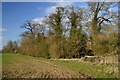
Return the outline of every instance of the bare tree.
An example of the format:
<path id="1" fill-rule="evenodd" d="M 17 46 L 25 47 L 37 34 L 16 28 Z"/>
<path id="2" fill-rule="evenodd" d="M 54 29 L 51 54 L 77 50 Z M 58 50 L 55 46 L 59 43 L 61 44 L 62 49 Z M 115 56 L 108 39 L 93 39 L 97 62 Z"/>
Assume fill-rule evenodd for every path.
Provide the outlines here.
<path id="1" fill-rule="evenodd" d="M 87 3 L 90 11 L 89 14 L 92 15 L 92 25 L 94 32 L 92 33 L 96 34 L 99 33 L 101 29 L 103 24 L 108 23 L 112 24 L 114 18 L 116 18 L 116 14 L 113 10 L 113 8 L 117 6 L 117 3 L 113 2 L 115 3 L 111 2 L 89 2 Z"/>

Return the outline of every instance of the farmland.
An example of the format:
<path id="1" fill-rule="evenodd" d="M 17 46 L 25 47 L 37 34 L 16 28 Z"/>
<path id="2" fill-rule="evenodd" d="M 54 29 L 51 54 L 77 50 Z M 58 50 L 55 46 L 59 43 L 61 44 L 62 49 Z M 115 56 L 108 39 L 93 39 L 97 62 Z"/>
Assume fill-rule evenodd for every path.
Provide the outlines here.
<path id="1" fill-rule="evenodd" d="M 68 60 L 69 61 L 58 59 L 48 59 L 33 57 L 25 55 L 17 54 L 6 53 L 2 55 L 3 59 L 3 77 L 6 78 L 37 78 L 117 78 L 117 72 L 114 71 L 115 68 L 117 68 L 117 65 L 112 66 L 104 64 L 89 63 L 83 62 L 72 61 Z"/>

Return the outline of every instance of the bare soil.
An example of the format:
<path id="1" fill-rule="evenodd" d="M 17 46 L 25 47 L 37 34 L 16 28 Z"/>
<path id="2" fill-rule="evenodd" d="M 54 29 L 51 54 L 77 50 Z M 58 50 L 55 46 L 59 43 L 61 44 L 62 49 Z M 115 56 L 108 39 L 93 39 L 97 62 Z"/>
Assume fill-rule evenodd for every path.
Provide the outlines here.
<path id="1" fill-rule="evenodd" d="M 62 66 L 59 66 L 47 61 L 36 60 L 34 61 L 29 61 L 19 62 L 15 64 L 6 64 L 8 65 L 4 64 L 6 65 L 3 64 L 3 75 L 2 73 L 3 78 L 84 78 L 86 79 L 91 78 L 89 75 L 83 74 L 81 72 L 69 69 Z"/>

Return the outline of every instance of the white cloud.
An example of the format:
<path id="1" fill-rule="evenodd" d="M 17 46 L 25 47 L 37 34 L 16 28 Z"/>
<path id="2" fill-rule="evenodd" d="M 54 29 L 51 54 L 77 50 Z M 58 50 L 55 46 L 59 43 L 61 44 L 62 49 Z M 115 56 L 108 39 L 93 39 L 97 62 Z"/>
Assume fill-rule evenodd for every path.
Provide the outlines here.
<path id="1" fill-rule="evenodd" d="M 0 41 L 2 41 L 4 39 L 6 38 L 2 36 L 4 35 L 0 35 Z"/>
<path id="2" fill-rule="evenodd" d="M 70 6 L 74 4 L 74 2 L 64 2 L 64 0 L 60 0 L 60 1 L 55 3 L 55 5 L 47 8 L 46 10 L 46 14 L 50 14 L 55 12 L 56 11 L 56 7 L 66 7 Z"/>
<path id="3" fill-rule="evenodd" d="M 48 25 L 44 23 L 45 18 L 41 17 L 37 18 L 36 18 L 32 20 L 35 24 L 36 23 L 43 25 L 47 25 L 46 26 Z"/>
<path id="4" fill-rule="evenodd" d="M 5 37 L 0 36 L 0 40 L 1 40 Z"/>
<path id="5" fill-rule="evenodd" d="M 50 14 L 55 12 L 56 11 L 56 7 L 59 7 L 57 6 L 50 6 L 52 7 L 48 7 L 45 11 L 46 11 L 46 14 Z"/>
<path id="6" fill-rule="evenodd" d="M 0 32 L 6 31 L 8 30 L 4 28 L 0 28 Z"/>
<path id="7" fill-rule="evenodd" d="M 39 17 L 41 18 L 36 18 L 32 20 L 32 21 L 36 22 L 40 24 L 42 24 L 44 19 L 43 17 Z"/>
<path id="8" fill-rule="evenodd" d="M 3 37 L 2 33 L 5 31 L 7 31 L 7 29 L 0 27 L 0 41 L 1 43 L 3 39 L 5 39 L 5 37 Z"/>

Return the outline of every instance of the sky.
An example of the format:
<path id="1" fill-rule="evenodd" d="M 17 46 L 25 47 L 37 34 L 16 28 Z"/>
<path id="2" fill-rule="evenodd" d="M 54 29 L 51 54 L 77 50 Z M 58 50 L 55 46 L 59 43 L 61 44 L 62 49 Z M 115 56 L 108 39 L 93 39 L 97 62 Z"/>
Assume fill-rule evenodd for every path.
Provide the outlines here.
<path id="1" fill-rule="evenodd" d="M 0 29 L 2 32 L 2 36 L 0 36 L 0 40 L 1 38 L 2 40 L 3 47 L 9 40 L 16 40 L 20 39 L 20 36 L 19 35 L 26 30 L 20 27 L 20 26 L 26 22 L 26 21 L 31 20 L 39 21 L 44 17 L 50 14 L 50 13 L 55 11 L 55 7 L 60 6 L 64 7 L 71 6 L 81 6 L 85 7 L 86 5 L 86 3 L 84 2 L 76 2 L 78 3 L 72 2 L 2 2 L 2 28 L 0 28 Z"/>

